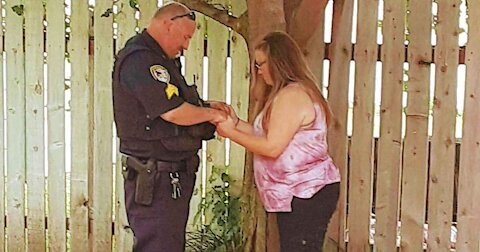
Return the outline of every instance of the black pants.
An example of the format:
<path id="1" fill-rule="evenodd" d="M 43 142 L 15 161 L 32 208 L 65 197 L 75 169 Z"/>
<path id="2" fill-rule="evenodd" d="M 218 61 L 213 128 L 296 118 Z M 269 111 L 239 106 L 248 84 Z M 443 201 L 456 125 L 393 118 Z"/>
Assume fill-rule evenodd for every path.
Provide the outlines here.
<path id="1" fill-rule="evenodd" d="M 189 211 L 189 205 L 196 178 L 195 172 L 179 172 L 182 190 L 182 194 L 180 198 L 174 199 L 171 197 L 172 193 L 171 180 L 168 172 L 158 172 L 155 181 L 155 189 L 152 203 L 149 207 L 135 203 L 135 179 L 125 181 L 125 197 L 126 207 L 129 224 L 133 231 L 135 237 L 134 252 L 183 252 L 185 249 L 185 232 Z"/>
<path id="2" fill-rule="evenodd" d="M 322 251 L 324 238 L 329 221 L 335 210 L 339 194 L 339 183 L 333 183 L 325 186 L 310 199 L 302 199 L 294 197 L 292 204 L 292 212 L 283 212 L 277 214 L 277 222 L 279 227 L 281 252 L 317 252 Z"/>

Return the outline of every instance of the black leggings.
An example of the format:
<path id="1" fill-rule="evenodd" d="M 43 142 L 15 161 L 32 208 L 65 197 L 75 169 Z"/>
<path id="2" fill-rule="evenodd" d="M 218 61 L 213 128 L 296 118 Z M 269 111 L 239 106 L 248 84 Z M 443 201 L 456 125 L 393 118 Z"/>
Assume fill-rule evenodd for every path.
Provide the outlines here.
<path id="1" fill-rule="evenodd" d="M 325 186 L 311 198 L 305 199 L 294 197 L 292 203 L 292 212 L 287 212 L 277 213 L 277 220 L 279 228 L 281 252 L 317 252 L 322 251 L 322 248 L 325 234 L 329 221 L 335 210 L 339 194 L 339 183 L 334 183 Z"/>

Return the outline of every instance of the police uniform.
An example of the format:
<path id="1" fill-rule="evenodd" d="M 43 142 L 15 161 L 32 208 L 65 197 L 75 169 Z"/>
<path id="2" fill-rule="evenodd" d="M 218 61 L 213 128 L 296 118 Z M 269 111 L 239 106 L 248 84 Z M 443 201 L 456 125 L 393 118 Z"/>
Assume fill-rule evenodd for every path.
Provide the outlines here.
<path id="1" fill-rule="evenodd" d="M 194 85 L 188 86 L 181 73 L 181 67 L 179 59 L 169 59 L 157 42 L 145 31 L 131 38 L 117 55 L 113 75 L 113 92 L 114 114 L 118 135 L 120 139 L 120 151 L 128 157 L 124 165 L 128 170 L 125 182 L 125 200 L 128 219 L 135 236 L 134 251 L 184 251 L 185 243 L 185 231 L 189 210 L 189 204 L 195 181 L 195 175 L 199 162 L 197 153 L 201 146 L 201 141 L 213 138 L 215 129 L 213 125 L 207 122 L 191 126 L 180 126 L 164 120 L 159 116 L 187 102 L 198 107 L 203 105 Z M 149 190 L 153 193 L 142 193 Z M 174 185 L 174 180 L 180 183 Z"/>

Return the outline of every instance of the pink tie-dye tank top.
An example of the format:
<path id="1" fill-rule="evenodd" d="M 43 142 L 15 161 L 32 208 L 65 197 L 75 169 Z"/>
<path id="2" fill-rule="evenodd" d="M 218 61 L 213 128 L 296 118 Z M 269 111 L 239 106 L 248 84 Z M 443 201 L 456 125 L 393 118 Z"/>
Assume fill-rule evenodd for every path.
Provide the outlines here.
<path id="1" fill-rule="evenodd" d="M 306 199 L 311 197 L 326 185 L 340 181 L 340 175 L 327 151 L 327 127 L 323 110 L 319 105 L 315 105 L 316 118 L 312 126 L 300 129 L 294 136 L 283 152 L 275 159 L 259 155 L 254 155 L 254 174 L 257 187 L 266 212 L 291 212 L 291 204 L 293 196 Z M 262 125 L 263 112 L 256 117 L 254 124 L 254 131 L 257 136 L 261 136 L 265 134 Z"/>

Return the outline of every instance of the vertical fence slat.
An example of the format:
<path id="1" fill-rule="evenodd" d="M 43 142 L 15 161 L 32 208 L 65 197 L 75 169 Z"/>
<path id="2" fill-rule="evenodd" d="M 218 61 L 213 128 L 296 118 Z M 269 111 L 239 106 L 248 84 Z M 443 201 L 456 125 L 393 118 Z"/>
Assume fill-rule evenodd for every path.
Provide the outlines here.
<path id="1" fill-rule="evenodd" d="M 231 73 L 231 104 L 236 112 L 238 117 L 246 120 L 248 116 L 249 85 L 250 81 L 249 55 L 245 39 L 239 34 L 232 31 L 231 40 L 231 62 L 232 66 Z M 230 166 L 229 171 L 231 179 L 233 180 L 231 184 L 232 191 L 232 195 L 239 197 L 242 189 L 245 160 L 245 149 L 241 146 L 231 141 L 230 156 Z M 234 16 L 240 16 L 247 10 L 246 1 L 238 0 L 231 0 L 232 8 L 231 10 Z"/>
<path id="2" fill-rule="evenodd" d="M 197 86 L 197 90 L 201 96 L 203 88 L 203 62 L 204 50 L 205 28 L 205 16 L 196 12 L 197 18 L 196 20 L 197 28 L 191 40 L 190 39 L 189 49 L 184 52 L 185 60 L 185 78 L 188 84 L 195 83 Z M 188 218 L 187 229 L 192 231 L 196 229 L 194 226 L 201 223 L 194 223 L 194 217 L 198 212 L 200 204 L 202 200 L 202 185 L 203 177 L 202 179 L 203 159 L 196 175 L 196 179 L 194 191 L 190 203 L 189 220 Z"/>
<path id="3" fill-rule="evenodd" d="M 0 252 L 4 252 L 6 243 L 5 236 L 5 164 L 4 166 L 5 158 L 4 151 L 5 141 L 4 134 L 5 130 L 4 123 L 5 123 L 4 116 L 4 104 L 5 100 L 4 93 L 4 80 L 3 82 L 4 74 L 3 75 L 4 68 L 4 64 L 3 62 L 4 58 L 3 54 L 4 38 L 4 34 L 3 29 L 0 29 L 0 107 L 1 105 L 0 114 L 0 132 L 2 132 L 0 135 Z M 3 3 L 4 2 L 0 1 L 0 9 L 3 9 Z M 4 22 L 3 17 L 0 17 L 0 21 Z"/>
<path id="4" fill-rule="evenodd" d="M 384 1 L 384 16 L 382 28 L 384 41 L 382 47 L 382 87 L 380 135 L 378 142 L 378 149 L 377 181 L 375 207 L 376 224 L 375 225 L 375 244 L 378 251 L 396 251 L 397 225 L 399 205 L 401 154 L 401 149 L 402 137 L 401 133 L 402 125 L 402 103 L 403 81 L 403 65 L 405 57 L 404 42 L 404 25 L 405 5 L 404 1 L 389 0 Z"/>
<path id="5" fill-rule="evenodd" d="M 113 19 L 112 14 L 106 15 L 113 6 L 113 2 L 109 0 L 96 1 L 94 13 L 94 35 L 95 39 L 94 46 L 94 91 L 93 95 L 94 105 L 94 119 L 93 144 L 94 148 L 93 163 L 93 187 L 90 188 L 93 202 L 92 204 L 91 243 L 91 251 L 110 251 L 112 248 L 112 209 L 113 177 L 112 154 L 113 115 L 112 94 L 111 86 L 112 80 L 111 74 L 113 66 Z"/>
<path id="6" fill-rule="evenodd" d="M 23 40 L 23 27 L 24 13 L 20 6 L 23 4 L 23 0 L 12 0 L 7 2 L 5 7 L 6 11 L 5 24 L 6 22 L 5 47 L 7 60 L 6 64 L 7 106 L 7 211 L 8 215 L 7 224 L 7 251 L 25 251 L 25 203 L 25 169 L 26 167 L 25 156 L 25 84 Z"/>
<path id="7" fill-rule="evenodd" d="M 208 58 L 208 100 L 224 101 L 226 96 L 226 65 L 227 53 L 228 29 L 223 25 L 207 17 L 207 28 L 208 50 L 207 54 Z M 208 180 L 213 172 L 213 168 L 225 168 L 225 143 L 224 138 L 217 137 L 207 142 L 207 167 L 206 171 L 207 185 L 206 184 L 207 192 L 214 184 L 219 182 L 215 181 L 210 184 Z M 226 5 L 226 0 L 215 1 L 215 4 Z M 210 214 L 206 214 L 208 222 L 209 219 Z"/>
<path id="8" fill-rule="evenodd" d="M 409 76 L 406 115 L 406 126 L 403 155 L 402 185 L 401 208 L 401 251 L 419 251 L 423 249 L 423 232 L 425 220 L 427 175 L 428 145 L 428 124 L 429 106 L 430 64 L 432 60 L 431 55 L 431 35 L 432 19 L 431 15 L 425 15 L 425 13 L 431 13 L 432 5 L 431 0 L 418 0 L 414 1 L 410 1 L 408 8 L 409 13 L 407 18 L 409 35 L 408 56 L 409 67 L 408 76 Z"/>
<path id="9" fill-rule="evenodd" d="M 65 154 L 65 8 L 63 0 L 49 0 L 46 4 L 47 36 L 47 61 L 48 69 L 47 73 L 48 105 L 48 180 L 48 246 L 50 251 L 66 251 L 66 211 Z"/>
<path id="10" fill-rule="evenodd" d="M 330 61 L 330 66 L 328 94 L 328 99 L 333 115 L 333 119 L 328 134 L 329 152 L 341 174 L 341 186 L 339 199 L 336 212 L 332 218 L 328 229 L 325 250 L 334 245 L 330 241 L 338 242 L 338 249 L 345 252 L 345 243 L 344 234 L 345 230 L 346 210 L 347 174 L 348 164 L 347 158 L 348 152 L 347 118 L 348 108 L 348 91 L 349 81 L 350 63 L 352 51 L 351 43 L 352 27 L 353 1 L 347 0 L 341 0 L 339 1 L 334 1 L 333 13 L 332 42 L 329 49 Z"/>
<path id="11" fill-rule="evenodd" d="M 71 115 L 72 119 L 71 132 L 72 144 L 71 148 L 72 160 L 70 190 L 70 217 L 71 247 L 72 251 L 88 251 L 88 204 L 89 199 L 88 190 L 88 172 L 92 166 L 92 115 L 92 88 L 89 84 L 89 19 L 88 0 L 76 1 L 72 1 L 71 24 L 71 29 L 69 45 L 69 51 L 72 71 L 71 78 Z"/>
<path id="12" fill-rule="evenodd" d="M 480 79 L 480 33 L 475 31 L 476 27 L 480 27 L 480 1 L 468 1 L 468 25 L 469 29 L 468 38 L 468 43 L 466 47 L 466 80 L 463 121 L 463 131 L 460 155 L 458 202 L 457 220 L 458 222 L 458 233 L 456 247 L 457 251 L 480 251 L 480 199 L 480 172 L 480 115 L 479 111 L 480 105 L 480 86 L 478 82 Z"/>
<path id="13" fill-rule="evenodd" d="M 153 16 L 157 9 L 157 0 L 138 0 L 138 3 L 140 11 L 140 16 L 139 25 L 140 29 L 146 28 L 150 20 Z"/>
<path id="14" fill-rule="evenodd" d="M 456 114 L 456 105 L 458 57 L 459 49 L 458 43 L 459 25 L 459 12 L 460 0 L 438 0 L 438 17 L 436 25 L 437 37 L 437 44 L 435 48 L 435 62 L 436 66 L 435 77 L 436 82 L 435 87 L 433 110 L 433 133 L 431 143 L 430 170 L 429 175 L 428 206 L 428 236 L 427 245 L 429 251 L 450 251 L 450 240 L 452 219 L 456 144 L 455 134 Z"/>
<path id="15" fill-rule="evenodd" d="M 26 50 L 25 55 L 26 69 L 25 73 L 26 83 L 26 156 L 27 205 L 27 249 L 31 251 L 45 251 L 46 247 L 45 226 L 45 178 L 44 145 L 44 75 L 43 67 L 44 63 L 44 43 L 43 30 L 44 8 L 41 1 L 27 1 L 25 4 L 25 46 Z"/>
<path id="16" fill-rule="evenodd" d="M 375 70 L 377 57 L 377 45 L 376 41 L 378 0 L 358 1 L 357 40 L 355 51 L 355 60 L 356 62 L 354 96 L 353 121 L 353 129 L 350 152 L 351 160 L 350 164 L 349 193 L 349 209 L 348 220 L 349 238 L 348 249 L 354 251 L 369 251 L 369 226 L 371 209 L 372 193 L 373 147 L 373 133 L 374 99 Z"/>
<path id="17" fill-rule="evenodd" d="M 115 245 L 115 251 L 124 252 L 133 250 L 133 233 L 129 226 L 126 212 L 124 195 L 124 179 L 122 173 L 121 155 L 119 151 L 120 140 L 118 137 L 116 143 L 117 156 L 115 166 Z M 129 0 L 122 0 L 117 3 L 119 11 L 115 18 L 115 21 L 118 25 L 118 34 L 115 42 L 116 44 L 115 48 L 117 52 L 124 47 L 125 44 L 128 39 L 135 34 L 135 30 L 137 21 L 135 18 L 135 14 L 136 10 L 129 5 Z"/>
<path id="18" fill-rule="evenodd" d="M 318 82 L 319 87 L 322 91 L 323 81 L 323 73 L 324 67 L 325 49 L 324 36 L 324 32 L 325 26 L 324 28 L 325 12 L 324 7 L 318 17 L 323 22 L 320 22 L 317 28 L 314 32 L 307 44 L 305 49 L 306 55 L 306 59 L 312 71 Z"/>

